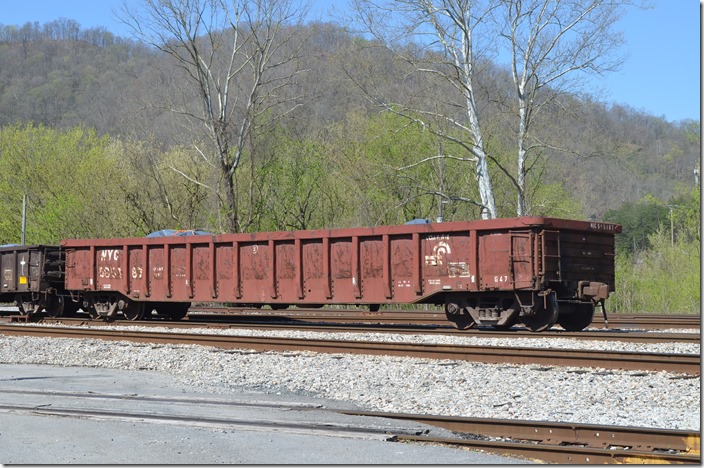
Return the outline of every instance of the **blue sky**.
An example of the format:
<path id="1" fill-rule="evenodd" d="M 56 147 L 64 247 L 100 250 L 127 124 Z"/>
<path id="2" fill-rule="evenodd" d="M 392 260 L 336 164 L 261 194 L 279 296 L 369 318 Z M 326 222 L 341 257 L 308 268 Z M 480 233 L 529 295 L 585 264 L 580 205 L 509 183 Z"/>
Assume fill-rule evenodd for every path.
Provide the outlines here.
<path id="1" fill-rule="evenodd" d="M 644 11 L 632 10 L 624 17 L 620 26 L 624 33 L 627 43 L 624 50 L 629 56 L 621 71 L 612 73 L 594 82 L 594 86 L 600 88 L 599 100 L 611 103 L 626 104 L 637 110 L 646 112 L 672 122 L 684 119 L 700 119 L 701 99 L 700 65 L 701 61 L 700 2 L 695 0 L 653 0 L 654 9 Z M 118 35 L 128 35 L 126 28 L 117 21 L 112 12 L 122 4 L 122 0 L 1 0 L 0 25 L 21 25 L 29 21 L 43 23 L 62 17 L 76 20 L 84 28 L 102 26 Z M 343 10 L 348 1 L 334 1 L 314 0 L 316 18 L 325 20 L 330 4 Z"/>

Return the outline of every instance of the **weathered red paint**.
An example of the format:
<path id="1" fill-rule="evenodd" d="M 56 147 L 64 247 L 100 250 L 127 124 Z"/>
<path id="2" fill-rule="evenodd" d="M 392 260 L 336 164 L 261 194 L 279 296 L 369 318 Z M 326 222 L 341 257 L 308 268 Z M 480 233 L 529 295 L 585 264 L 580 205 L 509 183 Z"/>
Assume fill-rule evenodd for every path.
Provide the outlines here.
<path id="1" fill-rule="evenodd" d="M 443 303 L 447 294 L 505 291 L 540 291 L 556 285 L 566 286 L 562 294 L 580 294 L 594 290 L 601 295 L 614 289 L 614 235 L 622 230 L 620 225 L 537 217 L 363 228 L 176 237 L 66 240 L 61 243 L 66 250 L 66 289 L 119 294 L 136 301 L 172 302 L 222 302 L 281 305 Z"/>

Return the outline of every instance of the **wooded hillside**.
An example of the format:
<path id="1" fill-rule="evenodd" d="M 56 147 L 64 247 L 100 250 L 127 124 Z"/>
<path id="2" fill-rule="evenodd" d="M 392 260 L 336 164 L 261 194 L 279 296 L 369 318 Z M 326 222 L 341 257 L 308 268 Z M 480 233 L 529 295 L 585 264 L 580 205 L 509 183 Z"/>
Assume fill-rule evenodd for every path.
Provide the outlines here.
<path id="1" fill-rule="evenodd" d="M 477 207 L 465 202 L 476 189 L 461 161 L 417 163 L 437 153 L 439 144 L 447 154 L 453 151 L 422 128 L 377 108 L 350 78 L 349 66 L 364 70 L 377 89 L 399 101 L 426 98 L 423 81 L 403 79 L 403 68 L 384 52 L 332 23 L 311 23 L 298 32 L 307 39 L 299 52 L 303 65 L 286 97 L 297 105 L 246 143 L 243 168 L 235 176 L 240 198 L 242 230 L 311 228 L 401 223 L 413 218 L 478 219 Z M 95 143 L 104 154 L 100 163 L 116 175 L 102 183 L 115 185 L 103 208 L 119 214 L 120 223 L 110 223 L 115 235 L 139 235 L 162 228 L 205 228 L 216 231 L 226 230 L 220 218 L 216 176 L 209 175 L 199 153 L 198 135 L 168 110 L 187 101 L 198 107 L 196 96 L 172 57 L 137 41 L 117 37 L 101 28 L 84 30 L 73 20 L 58 20 L 50 23 L 0 27 L 0 146 L 3 166 L 14 156 L 31 159 L 36 171 L 51 170 L 52 165 L 32 156 L 32 144 L 18 140 L 52 139 L 57 159 L 64 150 L 58 147 L 78 127 L 96 134 L 78 147 Z M 574 96 L 553 109 L 540 131 L 561 147 L 577 147 L 579 154 L 547 149 L 531 186 L 531 214 L 597 219 L 629 202 L 635 202 L 648 195 L 665 202 L 695 184 L 693 172 L 699 162 L 699 143 L 688 137 L 699 122 L 670 122 L 626 106 L 605 104 L 596 97 Z M 48 202 L 39 195 L 43 191 L 55 193 L 72 177 L 88 177 L 74 203 L 100 196 L 105 187 L 90 189 L 95 176 L 76 171 L 77 162 L 67 158 L 68 169 L 44 175 L 42 190 L 32 190 L 32 180 L 12 181 L 12 190 L 3 194 L 3 206 L 18 214 L 22 188 L 29 190 L 30 216 L 37 225 Z M 508 71 L 486 62 L 478 72 L 484 101 L 479 103 L 487 122 L 493 122 L 488 140 L 496 159 L 506 156 L 513 129 L 502 124 L 500 104 L 491 99 L 510 83 Z M 515 216 L 515 196 L 511 186 L 494 166 L 499 216 Z M 86 220 L 78 225 L 59 229 L 64 235 L 107 233 L 96 221 Z M 457 196 L 440 204 L 439 189 Z M 15 229 L 3 232 L 3 241 L 13 241 Z M 51 180 L 60 173 L 64 181 Z M 75 212 L 86 209 L 65 207 Z"/>
<path id="2" fill-rule="evenodd" d="M 179 42 L 150 44 L 117 37 L 102 28 L 83 30 L 75 21 L 63 19 L 42 25 L 0 26 L 0 244 L 20 242 L 23 195 L 27 201 L 27 244 L 55 244 L 65 238 L 140 236 L 162 229 L 204 229 L 215 233 L 367 226 L 403 223 L 415 218 L 469 220 L 483 217 L 470 139 L 447 123 L 463 119 L 461 102 L 452 100 L 453 86 L 413 73 L 408 63 L 433 62 L 439 54 L 408 44 L 396 51 L 328 22 L 281 27 L 272 55 L 257 54 L 256 43 L 264 38 L 243 27 L 244 42 L 238 44 L 229 69 L 220 47 L 232 41 L 232 32 L 212 30 L 192 42 L 202 60 L 194 62 Z M 532 121 L 533 149 L 524 193 L 526 214 L 620 222 L 625 230 L 617 239 L 617 292 L 610 301 L 612 310 L 628 312 L 700 312 L 700 194 L 698 181 L 700 121 L 671 122 L 626 106 L 604 103 L 596 96 L 546 89 L 539 119 Z M 516 133 L 512 75 L 509 71 L 487 60 L 477 62 L 474 74 L 476 107 L 483 121 L 483 149 L 488 157 L 497 217 L 515 217 L 518 185 L 510 167 L 515 167 Z M 210 74 L 226 67 L 228 75 Z"/>

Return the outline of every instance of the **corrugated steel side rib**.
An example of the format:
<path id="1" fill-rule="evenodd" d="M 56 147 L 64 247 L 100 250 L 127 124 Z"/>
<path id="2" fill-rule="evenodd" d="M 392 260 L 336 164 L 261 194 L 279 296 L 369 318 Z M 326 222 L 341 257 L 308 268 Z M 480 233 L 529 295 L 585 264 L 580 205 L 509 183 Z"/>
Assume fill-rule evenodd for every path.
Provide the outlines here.
<path id="1" fill-rule="evenodd" d="M 353 304 L 391 304 L 438 301 L 437 297 L 450 292 L 468 293 L 541 289 L 551 282 L 597 281 L 613 285 L 613 235 L 621 230 L 619 225 L 538 217 L 495 220 L 323 230 L 177 237 L 66 240 L 61 243 L 67 251 L 67 288 L 89 292 L 118 293 L 142 301 L 218 302 L 292 304 L 348 303 Z"/>

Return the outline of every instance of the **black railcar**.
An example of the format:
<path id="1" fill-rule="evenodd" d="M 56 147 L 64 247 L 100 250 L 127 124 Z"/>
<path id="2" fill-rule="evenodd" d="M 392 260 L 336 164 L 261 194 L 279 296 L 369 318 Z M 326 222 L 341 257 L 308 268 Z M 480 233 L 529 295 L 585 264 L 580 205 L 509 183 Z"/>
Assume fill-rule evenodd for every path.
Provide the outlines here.
<path id="1" fill-rule="evenodd" d="M 0 246 L 0 267 L 2 271 L 2 280 L 0 284 L 0 302 L 7 303 L 15 303 L 23 314 L 34 315 L 42 312 L 52 316 L 71 315 L 79 309 L 78 297 L 65 290 L 65 252 L 60 246 L 40 245 L 23 246 L 19 245 Z"/>

